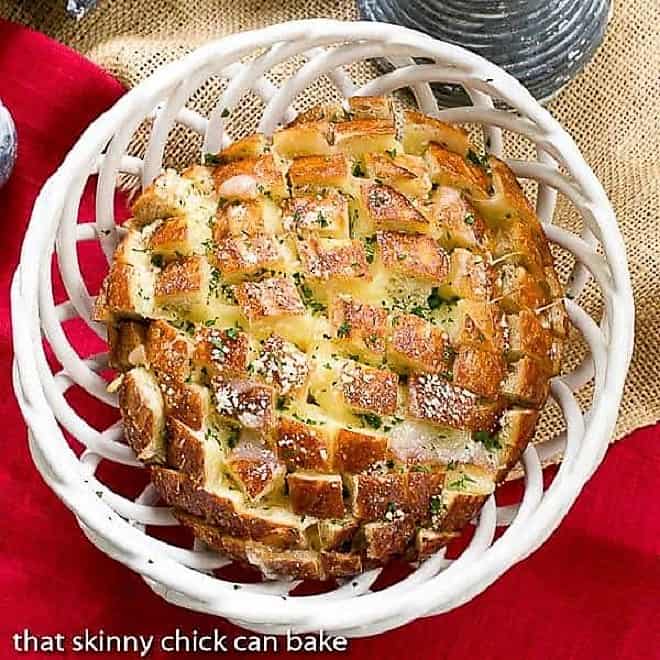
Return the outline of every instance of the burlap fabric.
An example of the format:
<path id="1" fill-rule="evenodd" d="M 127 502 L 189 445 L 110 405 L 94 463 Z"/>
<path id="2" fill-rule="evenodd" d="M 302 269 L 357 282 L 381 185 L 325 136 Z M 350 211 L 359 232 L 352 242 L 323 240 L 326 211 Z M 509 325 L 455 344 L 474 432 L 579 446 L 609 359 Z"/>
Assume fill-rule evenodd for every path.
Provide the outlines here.
<path id="1" fill-rule="evenodd" d="M 585 157 L 598 175 L 615 207 L 626 240 L 636 300 L 636 348 L 616 430 L 615 438 L 660 419 L 660 230 L 660 18 L 659 0 L 614 0 L 614 11 L 605 42 L 587 69 L 548 105 L 551 111 L 575 138 Z M 79 24 L 66 16 L 62 0 L 0 0 L 0 15 L 38 29 L 82 52 L 130 86 L 137 84 L 163 63 L 181 56 L 204 41 L 227 34 L 294 19 L 317 17 L 353 19 L 358 17 L 353 0 L 198 0 L 188 3 L 171 0 L 101 0 L 100 6 Z M 166 159 L 175 166 L 191 157 L 198 145 L 193 136 L 181 131 L 174 135 Z M 246 98 L 241 117 L 232 127 L 238 136 L 252 129 L 261 107 L 257 99 Z M 557 409 L 551 404 L 546 410 L 538 434 L 539 440 L 554 433 L 563 425 Z M 219 85 L 210 84 L 191 101 L 201 112 L 207 111 Z M 577 220 L 569 205 L 562 200 L 558 206 L 556 222 L 575 229 Z M 307 93 L 304 105 L 333 95 L 333 89 L 322 81 Z M 599 298 L 593 286 L 584 291 L 580 303 L 593 314 L 599 314 Z M 524 156 L 532 153 L 529 145 L 510 136 L 507 140 L 508 155 Z M 568 364 L 574 364 L 585 350 L 576 337 L 570 346 Z M 358 80 L 370 75 L 368 64 L 351 71 Z M 561 272 L 567 273 L 571 260 L 559 254 Z M 134 147 L 139 152 L 143 134 L 137 137 Z M 274 78 L 287 74 L 285 66 Z"/>

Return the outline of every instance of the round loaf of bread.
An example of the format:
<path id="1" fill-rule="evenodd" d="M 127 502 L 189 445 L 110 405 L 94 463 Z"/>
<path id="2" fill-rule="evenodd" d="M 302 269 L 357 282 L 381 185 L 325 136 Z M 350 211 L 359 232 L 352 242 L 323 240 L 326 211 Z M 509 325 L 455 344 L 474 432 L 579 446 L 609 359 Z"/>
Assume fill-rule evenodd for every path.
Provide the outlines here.
<path id="1" fill-rule="evenodd" d="M 353 97 L 343 105 L 318 106 L 271 136 L 252 135 L 180 173 L 167 169 L 137 199 L 96 304 L 95 317 L 108 325 L 111 367 L 121 372 L 116 381 L 126 440 L 150 470 L 154 485 L 181 523 L 213 549 L 258 568 L 266 577 L 323 578 L 353 575 L 397 556 L 422 560 L 457 537 L 517 461 L 532 436 L 552 376 L 557 374 L 568 323 L 551 253 L 536 214 L 506 163 L 473 147 L 464 130 L 411 110 L 395 109 L 388 98 Z"/>

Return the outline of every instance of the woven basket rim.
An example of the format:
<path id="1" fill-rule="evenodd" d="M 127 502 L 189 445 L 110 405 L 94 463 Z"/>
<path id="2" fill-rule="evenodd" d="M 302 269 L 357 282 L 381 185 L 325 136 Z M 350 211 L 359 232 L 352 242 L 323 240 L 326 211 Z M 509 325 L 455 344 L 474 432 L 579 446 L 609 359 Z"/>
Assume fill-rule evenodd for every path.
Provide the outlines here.
<path id="1" fill-rule="evenodd" d="M 14 347 L 14 387 L 29 430 L 30 449 L 37 467 L 49 485 L 77 517 L 86 534 L 100 549 L 142 575 L 156 591 L 173 601 L 194 609 L 220 614 L 256 630 L 282 630 L 285 626 L 303 630 L 324 630 L 353 635 L 373 634 L 438 610 L 446 611 L 472 598 L 514 564 L 535 550 L 554 530 L 604 456 L 614 425 L 632 350 L 634 319 L 634 306 L 623 241 L 613 211 L 602 188 L 571 139 L 559 125 L 513 78 L 494 65 L 456 46 L 442 43 L 412 30 L 385 24 L 314 19 L 275 25 L 210 42 L 180 60 L 163 67 L 123 97 L 89 126 L 37 197 L 12 285 L 11 300 Z M 341 42 L 371 45 L 391 45 L 457 65 L 455 74 L 473 80 L 476 75 L 521 112 L 546 139 L 541 143 L 547 152 L 568 167 L 598 226 L 609 280 L 602 296 L 607 308 L 614 311 L 603 322 L 603 330 L 581 318 L 578 305 L 567 300 L 567 308 L 574 322 L 581 319 L 594 341 L 597 383 L 602 385 L 594 408 L 582 421 L 567 384 L 561 379 L 554 380 L 551 390 L 570 416 L 566 460 L 547 492 L 539 486 L 540 464 L 532 446 L 525 452 L 526 484 L 525 524 L 513 522 L 515 537 L 491 544 L 496 514 L 494 498 L 484 507 L 473 543 L 453 565 L 402 591 L 392 588 L 344 599 L 328 597 L 290 597 L 284 602 L 277 595 L 242 589 L 185 566 L 166 556 L 156 556 L 139 526 L 132 526 L 95 494 L 85 481 L 86 472 L 66 441 L 49 400 L 51 384 L 43 371 L 41 336 L 42 324 L 48 338 L 56 329 L 43 318 L 48 308 L 44 284 L 49 284 L 50 258 L 68 196 L 96 168 L 109 167 L 114 156 L 109 148 L 100 166 L 99 156 L 110 139 L 121 133 L 128 135 L 136 117 L 144 118 L 158 96 L 223 57 L 277 44 L 303 42 L 315 47 Z M 554 240 L 570 242 L 559 230 L 548 228 Z M 442 579 L 441 589 L 430 589 L 430 581 Z M 587 252 L 581 256 L 598 264 Z"/>

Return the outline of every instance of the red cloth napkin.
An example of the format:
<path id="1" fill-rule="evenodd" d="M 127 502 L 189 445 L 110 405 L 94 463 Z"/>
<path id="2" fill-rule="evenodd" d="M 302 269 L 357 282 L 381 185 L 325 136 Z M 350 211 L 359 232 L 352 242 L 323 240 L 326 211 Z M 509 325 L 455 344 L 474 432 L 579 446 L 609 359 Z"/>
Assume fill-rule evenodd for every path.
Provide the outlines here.
<path id="1" fill-rule="evenodd" d="M 0 413 L 5 431 L 0 475 L 3 503 L 0 573 L 0 657 L 15 657 L 10 636 L 25 629 L 42 635 L 61 633 L 68 638 L 86 628 L 96 633 L 168 635 L 178 627 L 189 634 L 217 629 L 233 636 L 242 632 L 219 618 L 196 614 L 166 603 L 153 593 L 139 577 L 95 549 L 83 536 L 72 515 L 43 483 L 29 458 L 24 424 L 11 393 L 10 365 L 12 360 L 8 290 L 32 204 L 45 179 L 52 173 L 88 123 L 116 100 L 124 91 L 118 82 L 75 53 L 37 33 L 0 20 L 0 95 L 14 116 L 19 134 L 19 154 L 16 169 L 8 185 L 0 191 L 3 231 L 4 256 L 0 265 L 0 347 L 2 360 Z M 660 585 L 658 502 L 660 498 L 660 431 L 658 426 L 641 430 L 611 448 L 607 458 L 557 532 L 537 553 L 517 566 L 470 603 L 446 615 L 419 621 L 376 638 L 350 641 L 348 655 L 355 658 L 480 658 L 577 658 L 660 658 L 660 622 L 658 616 Z M 112 475 L 127 494 L 136 494 L 141 484 L 135 483 L 134 470 Z M 109 412 L 98 409 L 95 419 L 108 422 Z M 67 653 L 66 657 L 99 657 L 95 655 Z M 156 652 L 148 657 L 177 657 Z M 87 198 L 82 212 L 92 211 Z"/>

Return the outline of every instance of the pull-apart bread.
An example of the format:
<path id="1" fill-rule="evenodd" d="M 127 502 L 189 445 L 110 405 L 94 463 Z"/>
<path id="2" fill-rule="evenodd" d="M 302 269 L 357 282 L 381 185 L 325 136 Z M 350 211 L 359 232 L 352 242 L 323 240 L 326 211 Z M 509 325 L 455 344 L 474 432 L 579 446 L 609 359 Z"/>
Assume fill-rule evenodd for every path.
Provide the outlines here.
<path id="1" fill-rule="evenodd" d="M 471 146 L 465 131 L 411 110 L 394 110 L 388 98 L 355 97 L 340 105 L 314 107 L 269 138 L 256 133 L 180 173 L 165 171 L 139 197 L 97 301 L 96 318 L 108 324 L 111 366 L 122 373 L 116 381 L 126 440 L 150 470 L 154 485 L 181 523 L 212 548 L 260 569 L 266 577 L 319 578 L 353 575 L 397 556 L 421 560 L 456 538 L 517 461 L 532 436 L 552 376 L 558 373 L 568 323 L 551 253 L 536 214 L 506 163 Z"/>

